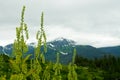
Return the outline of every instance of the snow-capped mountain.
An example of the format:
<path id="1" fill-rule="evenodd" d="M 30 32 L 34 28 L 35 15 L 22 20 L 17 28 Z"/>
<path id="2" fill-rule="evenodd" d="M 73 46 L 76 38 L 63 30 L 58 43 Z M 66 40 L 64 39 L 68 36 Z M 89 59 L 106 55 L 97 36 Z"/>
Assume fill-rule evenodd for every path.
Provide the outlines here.
<path id="1" fill-rule="evenodd" d="M 52 44 L 57 47 L 60 46 L 60 47 L 67 46 L 73 46 L 77 43 L 75 41 L 68 39 L 66 39 L 62 37 L 60 38 L 58 38 L 50 42 Z"/>
<path id="2" fill-rule="evenodd" d="M 55 50 L 59 51 L 63 51 L 61 50 L 65 51 L 66 48 L 70 47 L 74 47 L 76 44 L 77 43 L 72 40 L 67 39 L 63 38 L 58 38 L 52 41 L 47 43 L 48 47 Z M 67 52 L 63 52 L 61 53 L 65 53 Z"/>
<path id="3" fill-rule="evenodd" d="M 57 57 L 56 53 L 60 53 L 60 62 L 66 64 L 70 62 L 71 62 L 73 54 L 74 47 L 77 51 L 77 56 L 82 56 L 87 58 L 91 58 L 92 59 L 96 57 L 98 58 L 104 56 L 102 55 L 107 54 L 106 50 L 105 52 L 106 48 L 101 50 L 101 48 L 97 48 L 87 45 L 76 45 L 76 42 L 75 41 L 63 38 L 58 38 L 52 41 L 48 42 L 47 43 L 47 53 L 44 54 L 46 59 L 46 60 L 54 62 L 56 61 L 56 55 Z M 0 53 L 3 53 L 9 56 L 12 54 L 13 44 L 9 44 L 5 46 L 4 47 L 0 46 Z M 35 43 L 29 43 L 28 46 L 28 52 L 24 55 L 31 54 L 32 54 L 31 58 L 35 57 L 34 56 L 35 49 L 34 49 L 37 44 Z M 43 50 L 43 47 L 40 49 Z M 120 54 L 118 55 L 116 56 L 120 56 Z M 110 54 L 110 49 L 109 52 Z M 114 56 L 114 53 L 113 54 Z"/>

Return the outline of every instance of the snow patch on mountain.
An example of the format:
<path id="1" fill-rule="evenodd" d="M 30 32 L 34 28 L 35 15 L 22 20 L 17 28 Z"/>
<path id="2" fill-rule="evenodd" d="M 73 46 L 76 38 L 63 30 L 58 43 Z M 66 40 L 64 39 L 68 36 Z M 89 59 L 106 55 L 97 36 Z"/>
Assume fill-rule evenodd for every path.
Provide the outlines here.
<path id="1" fill-rule="evenodd" d="M 64 55 L 68 55 L 68 53 L 63 52 L 59 52 Z"/>
<path id="2" fill-rule="evenodd" d="M 35 42 L 31 42 L 33 43 L 28 43 L 29 46 L 36 47 L 37 45 L 37 43 Z"/>
<path id="3" fill-rule="evenodd" d="M 5 50 L 11 50 L 13 48 L 9 47 L 4 47 Z"/>
<path id="4" fill-rule="evenodd" d="M 50 43 L 49 45 L 52 47 L 56 47 L 54 45 Z"/>
<path id="5" fill-rule="evenodd" d="M 5 51 L 4 47 L 5 48 L 4 46 L 2 50 L 5 55 L 9 56 Z"/>
<path id="6" fill-rule="evenodd" d="M 53 41 L 62 41 L 66 38 L 60 37 L 58 38 L 57 38 Z"/>
<path id="7" fill-rule="evenodd" d="M 75 45 L 77 43 L 75 41 L 61 37 L 59 38 L 54 39 L 56 40 L 50 41 L 54 43 L 55 42 L 59 42 L 60 43 L 61 42 L 66 44 L 64 45 L 68 44 L 66 45 Z"/>

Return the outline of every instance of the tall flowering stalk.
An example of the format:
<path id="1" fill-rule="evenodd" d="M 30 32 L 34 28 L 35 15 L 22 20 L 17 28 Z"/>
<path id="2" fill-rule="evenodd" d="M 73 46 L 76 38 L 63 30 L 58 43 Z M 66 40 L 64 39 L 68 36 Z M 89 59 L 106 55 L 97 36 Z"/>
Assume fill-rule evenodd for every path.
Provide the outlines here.
<path id="1" fill-rule="evenodd" d="M 26 61 L 29 59 L 30 55 L 27 55 L 24 59 L 23 57 L 25 56 L 23 56 L 28 50 L 28 48 L 26 42 L 28 39 L 29 38 L 28 33 L 27 25 L 24 21 L 25 6 L 24 5 L 22 11 L 21 15 L 21 19 L 20 26 L 16 28 L 16 38 L 13 45 L 13 52 L 15 59 L 16 60 L 10 60 L 10 62 L 12 65 L 11 64 L 12 69 L 12 73 L 13 73 L 10 78 L 10 80 L 16 80 L 14 79 L 19 80 L 26 80 L 26 78 L 28 73 L 28 69 L 27 66 L 28 68 Z"/>
<path id="2" fill-rule="evenodd" d="M 77 67 L 75 63 L 74 65 L 76 53 L 76 49 L 74 49 L 73 59 L 72 60 L 72 64 L 71 62 L 68 66 L 69 73 L 68 74 L 68 80 L 79 80 L 77 78 L 77 74 L 75 70 L 76 70 Z"/>

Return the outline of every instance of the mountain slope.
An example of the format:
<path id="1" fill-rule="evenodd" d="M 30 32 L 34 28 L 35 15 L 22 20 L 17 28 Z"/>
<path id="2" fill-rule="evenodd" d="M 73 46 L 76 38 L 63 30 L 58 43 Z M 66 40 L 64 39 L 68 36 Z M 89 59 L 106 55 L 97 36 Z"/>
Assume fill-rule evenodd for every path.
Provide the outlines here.
<path id="1" fill-rule="evenodd" d="M 108 53 L 117 57 L 120 57 L 120 46 L 115 46 L 111 47 L 103 47 L 98 49 L 102 51 Z"/>
<path id="2" fill-rule="evenodd" d="M 77 50 L 77 54 L 80 56 L 93 59 L 94 58 L 99 58 L 103 56 L 105 54 L 107 54 L 103 52 L 94 47 L 87 45 L 76 45 L 75 48 Z"/>
<path id="3" fill-rule="evenodd" d="M 0 46 L 0 54 L 3 54 L 3 48 L 4 47 Z"/>

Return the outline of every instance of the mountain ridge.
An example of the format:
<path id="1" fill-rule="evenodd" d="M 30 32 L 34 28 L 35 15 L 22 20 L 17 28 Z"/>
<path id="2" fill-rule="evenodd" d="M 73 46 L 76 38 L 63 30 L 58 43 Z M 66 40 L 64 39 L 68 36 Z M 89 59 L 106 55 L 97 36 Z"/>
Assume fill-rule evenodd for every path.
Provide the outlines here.
<path id="1" fill-rule="evenodd" d="M 44 54 L 46 58 L 46 60 L 48 60 L 54 62 L 56 61 L 56 55 L 57 57 L 56 53 L 60 53 L 60 62 L 64 64 L 66 64 L 70 62 L 71 62 L 73 54 L 73 52 L 74 48 L 75 48 L 77 52 L 77 56 L 80 56 L 85 57 L 91 59 L 95 58 L 99 58 L 105 55 L 107 55 L 111 54 L 118 57 L 119 56 L 120 58 L 120 54 L 116 53 L 113 52 L 117 51 L 116 52 L 118 51 L 118 53 L 120 49 L 120 45 L 118 49 L 118 47 L 112 47 L 112 48 L 110 47 L 98 48 L 88 45 L 80 45 L 76 44 L 76 42 L 72 40 L 64 38 L 58 38 L 52 41 L 48 42 L 47 43 L 47 48 L 48 50 L 46 54 Z M 5 51 L 2 53 L 10 56 L 12 55 L 13 44 L 9 44 L 3 47 L 1 45 L 0 50 L 0 52 Z M 31 42 L 33 43 L 29 43 L 28 45 L 28 49 L 29 49 L 27 53 L 26 52 L 26 56 L 27 54 L 31 54 L 32 53 L 31 59 L 32 58 L 34 57 L 33 52 L 34 54 L 34 49 L 37 44 L 38 43 Z M 2 49 L 4 50 L 1 50 Z M 113 51 L 110 51 L 111 50 Z"/>

